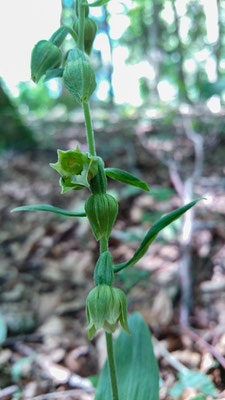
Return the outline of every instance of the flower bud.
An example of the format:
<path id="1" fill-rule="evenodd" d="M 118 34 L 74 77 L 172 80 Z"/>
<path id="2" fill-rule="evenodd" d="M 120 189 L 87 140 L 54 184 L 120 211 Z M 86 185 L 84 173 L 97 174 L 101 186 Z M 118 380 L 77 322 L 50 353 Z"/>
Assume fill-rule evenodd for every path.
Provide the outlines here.
<path id="1" fill-rule="evenodd" d="M 66 151 L 58 150 L 58 159 L 57 163 L 51 164 L 49 165 L 53 168 L 61 175 L 60 184 L 62 189 L 62 193 L 65 193 L 71 190 L 78 190 L 88 186 L 89 189 L 89 183 L 92 178 L 97 174 L 98 168 L 98 162 L 97 157 L 91 156 L 87 153 L 81 152 L 77 145 L 77 148 L 74 150 L 68 150 Z"/>
<path id="2" fill-rule="evenodd" d="M 82 51 L 77 47 L 74 48 L 68 51 L 67 59 L 68 63 L 70 61 L 78 61 L 80 59 L 84 59 L 82 60 L 87 61 L 85 55 L 83 51 Z"/>
<path id="3" fill-rule="evenodd" d="M 116 330 L 119 320 L 122 327 L 128 335 L 130 333 L 127 320 L 127 307 L 126 296 L 121 290 L 117 288 L 113 288 L 107 285 L 99 285 L 89 292 L 86 302 L 86 312 L 88 323 L 88 336 L 90 340 L 92 339 L 97 330 L 103 328 L 107 333 L 112 333 Z"/>
<path id="4" fill-rule="evenodd" d="M 71 93 L 75 98 L 75 99 L 80 105 L 84 102 L 88 102 L 89 99 L 94 91 L 96 87 L 95 73 L 91 66 L 87 61 L 80 57 L 75 61 L 70 61 L 66 64 L 65 69 L 63 74 L 63 78 L 65 86 Z"/>
<path id="5" fill-rule="evenodd" d="M 49 41 L 45 40 L 42 40 L 37 43 L 33 49 L 31 57 L 31 77 L 34 82 L 38 82 L 43 75 L 45 75 L 48 70 L 56 68 L 60 66 L 62 59 L 62 54 L 59 48 L 55 45 Z"/>
<path id="6" fill-rule="evenodd" d="M 90 18 L 85 18 L 84 27 L 84 46 L 85 52 L 89 55 L 90 55 L 92 48 L 93 43 L 96 35 L 97 29 L 97 25 L 95 21 Z M 73 27 L 75 32 L 78 34 L 79 26 L 79 20 L 77 19 L 74 23 Z"/>
<path id="7" fill-rule="evenodd" d="M 108 251 L 104 251 L 100 256 L 96 264 L 96 266 L 94 272 L 94 279 L 96 286 L 105 284 L 111 286 L 112 286 L 114 279 L 113 262 L 111 253 Z"/>
<path id="8" fill-rule="evenodd" d="M 100 240 L 102 238 L 108 239 L 109 237 L 116 219 L 118 211 L 118 204 L 115 198 L 108 194 L 92 194 L 87 200 L 85 204 L 85 211 L 87 216 L 89 220 L 90 225 L 96 240 Z"/>

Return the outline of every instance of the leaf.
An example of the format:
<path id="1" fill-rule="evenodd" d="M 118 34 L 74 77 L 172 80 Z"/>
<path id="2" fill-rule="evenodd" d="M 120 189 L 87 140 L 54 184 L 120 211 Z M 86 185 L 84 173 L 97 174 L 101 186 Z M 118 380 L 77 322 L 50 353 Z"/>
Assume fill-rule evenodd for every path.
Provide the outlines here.
<path id="1" fill-rule="evenodd" d="M 66 216 L 77 217 L 84 217 L 86 216 L 85 212 L 75 212 L 64 210 L 60 208 L 55 207 L 51 205 L 47 205 L 43 204 L 44 205 L 37 205 L 23 206 L 12 209 L 11 212 L 24 211 L 43 211 L 50 212 Z"/>
<path id="2" fill-rule="evenodd" d="M 188 370 L 187 372 L 181 373 L 178 374 L 179 378 L 179 381 L 174 385 L 170 391 L 171 396 L 175 397 L 179 397 L 181 395 L 185 388 L 190 387 L 198 389 L 201 393 L 205 395 L 209 395 L 213 397 L 216 397 L 216 388 L 210 377 L 200 371 L 192 371 Z"/>
<path id="3" fill-rule="evenodd" d="M 200 198 L 196 200 L 195 200 L 180 208 L 162 217 L 152 225 L 152 226 L 146 235 L 138 248 L 134 254 L 134 255 L 129 261 L 114 265 L 114 271 L 117 272 L 129 266 L 134 264 L 142 258 L 143 256 L 147 251 L 150 245 L 155 239 L 160 231 L 177 219 L 196 204 L 198 201 L 203 199 L 204 198 Z"/>
<path id="4" fill-rule="evenodd" d="M 20 379 L 21 377 L 25 368 L 26 367 L 28 366 L 34 361 L 35 357 L 36 356 L 30 356 L 28 357 L 24 357 L 20 359 L 13 364 L 11 368 L 11 372 L 12 380 L 15 381 L 21 380 Z"/>
<path id="5" fill-rule="evenodd" d="M 111 0 L 98 0 L 93 3 L 89 3 L 85 5 L 84 3 L 84 6 L 89 7 L 94 7 L 101 6 L 106 4 Z"/>
<path id="6" fill-rule="evenodd" d="M 131 333 L 129 337 L 123 330 L 117 339 L 116 339 L 114 348 L 115 352 L 115 357 L 117 368 L 118 383 L 119 391 L 119 398 L 123 400 L 159 400 L 159 384 L 158 365 L 153 350 L 151 334 L 146 324 L 139 313 L 135 313 L 129 317 L 128 322 Z M 112 400 L 110 381 L 107 362 L 105 363 L 99 379 L 95 400 Z"/>
<path id="7" fill-rule="evenodd" d="M 143 181 L 129 173 L 123 170 L 115 168 L 105 168 L 106 175 L 113 179 L 139 188 L 146 191 L 149 191 L 149 188 L 147 184 Z"/>
<path id="8" fill-rule="evenodd" d="M 58 47 L 60 47 L 68 34 L 70 34 L 76 42 L 77 40 L 77 36 L 75 32 L 69 27 L 67 26 L 61 26 L 61 27 L 57 29 L 57 31 L 53 33 L 53 34 L 49 40 L 51 42 Z"/>
<path id="9" fill-rule="evenodd" d="M 54 78 L 62 77 L 63 75 L 64 68 L 58 68 L 56 69 L 51 69 L 46 72 L 45 81 L 47 81 Z"/>
<path id="10" fill-rule="evenodd" d="M 4 342 L 7 337 L 7 326 L 5 321 L 2 315 L 0 313 L 0 345 Z"/>

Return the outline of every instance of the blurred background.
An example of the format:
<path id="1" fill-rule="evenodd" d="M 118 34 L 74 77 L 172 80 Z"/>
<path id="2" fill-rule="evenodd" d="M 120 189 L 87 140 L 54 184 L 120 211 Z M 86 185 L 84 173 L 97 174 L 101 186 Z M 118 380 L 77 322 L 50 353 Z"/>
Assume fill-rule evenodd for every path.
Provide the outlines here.
<path id="1" fill-rule="evenodd" d="M 225 0 L 111 0 L 106 7 L 92 7 L 89 14 L 97 21 L 98 29 L 90 61 L 96 72 L 97 89 L 90 101 L 98 154 L 104 158 L 106 166 L 124 169 L 146 181 L 151 189 L 149 193 L 109 180 L 109 190 L 120 202 L 119 216 L 110 240 L 110 247 L 115 263 L 129 259 L 153 222 L 165 213 L 170 212 L 197 197 L 206 197 L 192 211 L 163 231 L 140 262 L 117 275 L 116 285 L 127 293 L 129 312 L 140 311 L 156 338 L 155 351 L 160 364 L 161 378 L 160 399 L 199 399 L 224 398 L 225 338 L 225 242 L 225 130 Z M 45 213 L 9 213 L 12 208 L 28 204 L 50 204 L 70 210 L 81 210 L 88 194 L 85 190 L 61 195 L 57 173 L 47 165 L 56 161 L 58 148 L 65 150 L 79 146 L 83 151 L 87 151 L 82 110 L 63 86 L 59 78 L 35 85 L 30 79 L 30 54 L 37 41 L 49 38 L 61 24 L 72 26 L 74 15 L 73 0 L 22 0 L 0 2 L 0 156 L 0 216 L 1 220 L 0 243 L 0 285 L 0 398 L 31 398 L 46 393 L 73 390 L 72 394 L 60 398 L 93 400 L 91 384 L 95 385 L 100 367 L 104 360 L 104 337 L 99 333 L 91 344 L 87 339 L 85 311 L 85 299 L 93 285 L 92 274 L 99 250 L 85 219 L 71 219 Z M 178 373 L 177 362 L 191 370 L 202 371 L 202 386 L 187 388 Z M 65 52 L 75 45 L 69 35 L 62 47 Z M 202 388 L 209 377 L 210 384 L 205 393 Z M 173 388 L 177 382 L 180 386 L 180 392 Z"/>

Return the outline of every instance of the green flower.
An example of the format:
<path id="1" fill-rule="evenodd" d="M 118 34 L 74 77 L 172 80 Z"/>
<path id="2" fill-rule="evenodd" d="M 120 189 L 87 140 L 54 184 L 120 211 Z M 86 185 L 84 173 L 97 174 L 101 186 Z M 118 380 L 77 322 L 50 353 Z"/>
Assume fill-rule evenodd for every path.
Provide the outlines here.
<path id="1" fill-rule="evenodd" d="M 88 335 L 89 339 L 92 339 L 97 330 L 102 328 L 109 333 L 113 333 L 116 329 L 119 321 L 120 321 L 122 328 L 127 332 L 125 333 L 130 334 L 127 319 L 127 307 L 126 296 L 121 290 L 117 288 L 113 288 L 107 285 L 99 285 L 89 292 L 86 302 L 86 312 L 88 323 Z"/>
<path id="2" fill-rule="evenodd" d="M 78 190 L 88 186 L 89 189 L 89 183 L 92 178 L 97 174 L 98 168 L 97 157 L 91 156 L 87 153 L 81 152 L 77 145 L 77 148 L 74 150 L 70 150 L 66 151 L 58 150 L 58 161 L 53 164 L 51 162 L 50 166 L 58 172 L 61 176 L 60 181 L 60 185 L 62 189 L 62 193 L 65 193 L 71 190 Z"/>

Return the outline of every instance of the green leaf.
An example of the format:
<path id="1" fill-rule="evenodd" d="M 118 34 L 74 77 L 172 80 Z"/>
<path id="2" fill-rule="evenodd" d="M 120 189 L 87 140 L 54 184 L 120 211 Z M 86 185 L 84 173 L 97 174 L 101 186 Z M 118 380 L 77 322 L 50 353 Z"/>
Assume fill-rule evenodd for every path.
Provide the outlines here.
<path id="1" fill-rule="evenodd" d="M 190 387 L 198 389 L 202 394 L 207 395 L 214 397 L 217 395 L 216 388 L 210 377 L 200 371 L 192 371 L 188 370 L 187 372 L 181 373 L 178 374 L 179 378 L 179 381 L 174 385 L 170 391 L 170 395 L 174 397 L 178 397 L 181 395 L 185 388 Z"/>
<path id="2" fill-rule="evenodd" d="M 60 208 L 55 207 L 51 205 L 47 205 L 43 204 L 41 205 L 37 205 L 23 206 L 12 209 L 11 212 L 24 211 L 43 211 L 50 212 L 58 214 L 65 216 L 78 217 L 84 217 L 86 216 L 85 212 L 75 212 L 64 210 Z"/>
<path id="3" fill-rule="evenodd" d="M 117 339 L 116 339 L 114 348 L 115 352 L 115 357 L 117 368 L 118 383 L 119 391 L 119 398 L 123 400 L 159 400 L 159 384 L 158 367 L 156 359 L 154 355 L 150 331 L 140 314 L 136 313 L 129 317 L 128 322 L 131 333 L 129 337 L 123 330 Z M 112 400 L 110 381 L 107 362 L 105 363 L 99 379 L 95 400 Z"/>
<path id="4" fill-rule="evenodd" d="M 58 68 L 56 69 L 51 69 L 46 72 L 45 81 L 47 81 L 54 78 L 62 77 L 63 75 L 64 68 Z"/>
<path id="5" fill-rule="evenodd" d="M 77 40 L 77 36 L 75 32 L 70 28 L 67 26 L 61 26 L 61 27 L 57 29 L 57 31 L 53 33 L 53 34 L 49 40 L 51 42 L 58 47 L 60 47 L 68 34 L 70 34 L 76 42 Z"/>
<path id="6" fill-rule="evenodd" d="M 187 211 L 195 205 L 198 201 L 203 199 L 204 198 L 200 198 L 196 200 L 195 200 L 180 208 L 162 217 L 152 225 L 152 226 L 146 235 L 138 248 L 134 254 L 134 256 L 128 261 L 120 264 L 114 265 L 114 271 L 117 272 L 129 266 L 134 264 L 142 258 L 143 256 L 147 251 L 150 245 L 155 239 L 160 231 L 177 219 L 181 216 Z"/>
<path id="7" fill-rule="evenodd" d="M 149 191 L 149 188 L 147 184 L 143 181 L 129 173 L 123 170 L 115 168 L 105 168 L 106 175 L 111 178 L 118 181 L 134 186 L 146 191 Z"/>
<path id="8" fill-rule="evenodd" d="M 16 382 L 16 381 L 20 380 L 20 379 L 23 374 L 24 369 L 28 366 L 34 361 L 35 357 L 36 356 L 31 356 L 27 357 L 24 357 L 15 362 L 11 368 L 11 372 L 12 380 Z"/>
<path id="9" fill-rule="evenodd" d="M 93 3 L 88 3 L 87 5 L 83 4 L 87 7 L 94 7 L 101 6 L 106 4 L 111 0 L 98 0 Z"/>
<path id="10" fill-rule="evenodd" d="M 5 321 L 2 315 L 0 313 L 0 345 L 4 342 L 7 337 L 7 326 Z"/>

